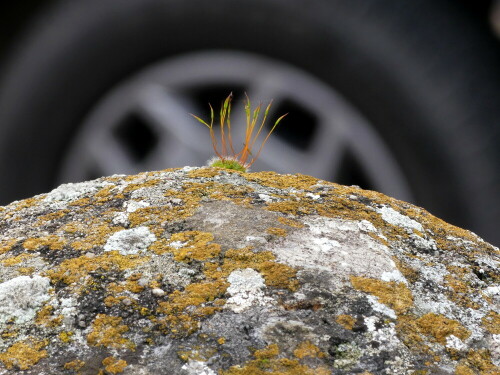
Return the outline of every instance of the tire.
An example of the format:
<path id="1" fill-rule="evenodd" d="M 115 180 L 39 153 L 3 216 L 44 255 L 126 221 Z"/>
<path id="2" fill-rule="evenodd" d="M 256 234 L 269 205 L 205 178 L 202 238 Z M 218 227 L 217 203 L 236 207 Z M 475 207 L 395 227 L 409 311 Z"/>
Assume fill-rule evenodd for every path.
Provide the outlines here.
<path id="1" fill-rule="evenodd" d="M 490 241 L 500 243 L 497 227 L 500 220 L 500 163 L 499 140 L 500 99 L 499 48 L 475 22 L 468 19 L 453 2 L 432 0 L 409 2 L 374 0 L 295 0 L 123 0 L 118 7 L 113 0 L 60 1 L 46 11 L 28 32 L 3 75 L 0 96 L 0 174 L 7 183 L 2 184 L 0 200 L 4 203 L 46 191 L 53 187 L 69 141 L 74 137 L 84 117 L 106 92 L 123 80 L 156 61 L 194 51 L 218 49 L 247 51 L 285 62 L 311 73 L 338 91 L 372 123 L 394 154 L 412 188 L 417 204 L 453 223 L 476 231 Z"/>

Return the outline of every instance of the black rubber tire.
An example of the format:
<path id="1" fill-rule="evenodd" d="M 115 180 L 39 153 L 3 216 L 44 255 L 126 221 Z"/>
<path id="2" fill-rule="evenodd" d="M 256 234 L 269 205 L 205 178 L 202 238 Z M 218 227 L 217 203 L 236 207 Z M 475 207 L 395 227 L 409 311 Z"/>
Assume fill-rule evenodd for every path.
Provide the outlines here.
<path id="1" fill-rule="evenodd" d="M 29 32 L 5 72 L 0 94 L 0 175 L 3 181 L 0 198 L 3 203 L 49 190 L 54 183 L 57 166 L 72 135 L 85 114 L 107 90 L 125 78 L 160 59 L 191 51 L 211 49 L 235 49 L 259 53 L 305 69 L 336 88 L 372 122 L 397 155 L 412 185 L 419 204 L 441 217 L 478 232 L 488 240 L 499 243 L 500 201 L 500 152 L 498 148 L 500 112 L 500 47 L 472 20 L 468 19 L 453 1 L 339 0 L 121 0 L 118 6 L 115 0 L 74 0 L 60 2 L 45 13 Z"/>

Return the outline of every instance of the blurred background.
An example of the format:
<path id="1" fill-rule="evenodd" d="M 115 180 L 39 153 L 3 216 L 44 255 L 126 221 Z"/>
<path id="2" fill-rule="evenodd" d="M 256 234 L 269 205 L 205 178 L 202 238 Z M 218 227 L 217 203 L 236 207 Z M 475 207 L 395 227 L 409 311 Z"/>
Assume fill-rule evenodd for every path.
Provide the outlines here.
<path id="1" fill-rule="evenodd" d="M 130 173 L 188 165 L 201 166 L 213 155 L 207 129 L 193 119 L 189 113 L 209 118 L 208 102 L 217 108 L 231 90 L 235 94 L 232 123 L 236 133 L 244 128 L 243 101 L 245 91 L 254 103 L 274 101 L 269 126 L 281 114 L 289 112 L 251 169 L 306 174 L 331 181 L 373 189 L 416 204 L 451 223 L 472 230 L 497 246 L 500 242 L 500 1 L 471 0 L 130 0 L 27 0 L 0 4 L 0 205 L 47 191 L 61 183 L 81 181 L 115 173 Z"/>

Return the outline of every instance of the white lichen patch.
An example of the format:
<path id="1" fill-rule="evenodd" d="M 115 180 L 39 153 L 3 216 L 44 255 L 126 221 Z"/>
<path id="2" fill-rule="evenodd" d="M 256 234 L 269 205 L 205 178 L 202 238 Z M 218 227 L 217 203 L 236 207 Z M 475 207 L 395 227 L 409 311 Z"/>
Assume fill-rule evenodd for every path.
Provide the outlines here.
<path id="1" fill-rule="evenodd" d="M 136 201 L 132 200 L 125 203 L 126 211 L 129 213 L 135 212 L 138 209 L 150 206 L 150 205 L 148 202 L 144 201 Z"/>
<path id="2" fill-rule="evenodd" d="M 89 195 L 94 193 L 106 186 L 113 185 L 113 184 L 106 182 L 87 181 L 89 182 L 71 183 L 63 184 L 48 193 L 44 200 L 45 202 L 50 203 L 68 203 Z"/>
<path id="3" fill-rule="evenodd" d="M 500 334 L 495 334 L 491 336 L 490 343 L 492 361 L 495 366 L 500 366 Z"/>
<path id="4" fill-rule="evenodd" d="M 146 227 L 139 227 L 120 231 L 110 236 L 104 247 L 104 251 L 110 251 L 117 250 L 123 255 L 130 255 L 145 252 L 148 247 L 156 240 L 156 236 Z"/>
<path id="5" fill-rule="evenodd" d="M 275 302 L 273 299 L 265 296 L 263 291 L 265 287 L 264 279 L 260 273 L 250 268 L 238 269 L 234 271 L 229 275 L 227 280 L 230 284 L 227 291 L 231 296 L 227 301 L 224 307 L 233 311 L 233 312 L 240 313 L 255 305 L 265 305 Z"/>
<path id="6" fill-rule="evenodd" d="M 425 231 L 424 230 L 421 224 L 407 216 L 401 214 L 390 207 L 384 206 L 385 207 L 375 209 L 381 215 L 382 219 L 390 224 L 404 228 L 411 233 L 415 229 L 421 232 Z"/>
<path id="7" fill-rule="evenodd" d="M 452 349 L 454 349 L 460 351 L 466 349 L 466 345 L 464 344 L 462 340 L 461 340 L 457 337 L 453 335 L 450 335 L 446 337 L 446 347 Z"/>
<path id="8" fill-rule="evenodd" d="M 189 362 L 182 366 L 183 374 L 186 375 L 218 375 L 213 370 L 209 368 L 205 362 L 190 360 L 189 361 Z"/>
<path id="9" fill-rule="evenodd" d="M 123 212 L 118 212 L 113 216 L 112 223 L 116 225 L 125 226 L 129 225 L 129 218 L 127 213 Z"/>
<path id="10" fill-rule="evenodd" d="M 365 230 L 371 227 L 365 223 L 361 230 L 358 222 L 332 218 L 318 217 L 304 219 L 305 227 L 291 233 L 281 242 L 270 249 L 277 257 L 279 261 L 300 269 L 313 269 L 317 271 L 327 271 L 331 277 L 345 279 L 351 275 L 362 276 L 380 279 L 384 275 L 396 275 L 397 269 L 395 263 L 391 258 L 387 247 L 368 235 Z M 403 279 L 403 275 L 397 274 L 399 280 Z"/>
<path id="11" fill-rule="evenodd" d="M 400 271 L 396 269 L 393 270 L 388 272 L 383 272 L 381 276 L 381 280 L 391 282 L 389 281 L 401 282 L 405 284 L 408 284 L 406 278 L 402 275 Z"/>
<path id="12" fill-rule="evenodd" d="M 33 319 L 40 306 L 50 298 L 49 291 L 51 281 L 47 278 L 36 275 L 32 277 L 26 276 L 20 276 L 0 284 L 0 323 L 4 323 L 11 319 L 15 319 L 16 323 L 21 324 Z"/>
<path id="13" fill-rule="evenodd" d="M 378 301 L 378 298 L 372 295 L 367 295 L 366 297 L 368 300 L 373 310 L 381 313 L 393 319 L 396 319 L 396 314 L 394 310 L 383 304 Z"/>

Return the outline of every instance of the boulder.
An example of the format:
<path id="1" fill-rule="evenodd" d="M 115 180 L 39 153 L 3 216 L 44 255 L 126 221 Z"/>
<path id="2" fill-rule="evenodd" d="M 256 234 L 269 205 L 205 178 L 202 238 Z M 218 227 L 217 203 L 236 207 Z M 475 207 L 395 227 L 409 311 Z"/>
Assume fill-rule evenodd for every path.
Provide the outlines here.
<path id="1" fill-rule="evenodd" d="M 500 359 L 500 323 L 499 250 L 470 232 L 446 223 L 420 208 L 373 191 L 343 186 L 302 175 L 282 175 L 271 172 L 245 173 L 221 169 L 187 167 L 128 176 L 117 175 L 82 183 L 62 185 L 51 192 L 0 207 L 0 373 L 47 374 L 183 374 L 188 375 L 307 374 L 499 374 Z"/>

